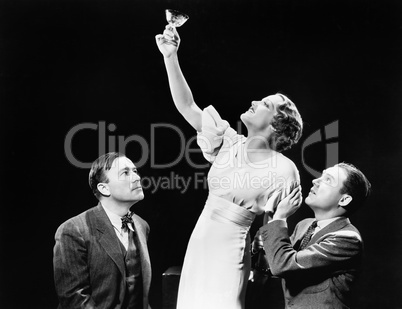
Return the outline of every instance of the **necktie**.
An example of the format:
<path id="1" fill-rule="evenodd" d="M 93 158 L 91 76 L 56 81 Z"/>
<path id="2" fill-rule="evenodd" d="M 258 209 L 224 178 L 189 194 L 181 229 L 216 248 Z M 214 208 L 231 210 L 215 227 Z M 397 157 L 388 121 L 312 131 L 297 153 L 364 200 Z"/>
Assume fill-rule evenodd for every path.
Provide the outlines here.
<path id="1" fill-rule="evenodd" d="M 138 308 L 142 307 L 142 296 L 141 271 L 141 265 L 138 254 L 139 254 L 136 236 L 134 231 L 135 227 L 132 218 L 133 213 L 130 212 L 121 218 L 122 222 L 122 229 L 125 229 L 128 233 L 128 247 L 124 258 L 126 266 L 126 280 L 128 291 L 128 297 L 127 301 L 129 305 L 127 308 Z M 131 222 L 131 228 L 129 225 Z"/>
<path id="2" fill-rule="evenodd" d="M 305 235 L 304 235 L 302 240 L 300 244 L 299 251 L 305 249 L 311 238 L 313 234 L 315 229 L 317 226 L 317 221 L 313 221 L 309 228 L 308 229 Z"/>

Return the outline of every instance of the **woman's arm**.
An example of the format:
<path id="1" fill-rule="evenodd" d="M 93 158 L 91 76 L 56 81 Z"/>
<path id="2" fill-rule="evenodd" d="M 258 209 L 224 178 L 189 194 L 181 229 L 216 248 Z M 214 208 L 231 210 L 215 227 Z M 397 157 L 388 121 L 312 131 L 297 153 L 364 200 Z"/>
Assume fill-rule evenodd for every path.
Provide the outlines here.
<path id="1" fill-rule="evenodd" d="M 163 56 L 168 77 L 171 93 L 176 107 L 183 116 L 199 133 L 201 129 L 202 112 L 201 110 L 194 101 L 191 90 L 187 83 L 179 65 L 178 57 L 177 53 L 180 42 L 180 38 L 175 28 L 167 25 L 163 34 L 156 35 L 156 42 L 159 49 Z"/>

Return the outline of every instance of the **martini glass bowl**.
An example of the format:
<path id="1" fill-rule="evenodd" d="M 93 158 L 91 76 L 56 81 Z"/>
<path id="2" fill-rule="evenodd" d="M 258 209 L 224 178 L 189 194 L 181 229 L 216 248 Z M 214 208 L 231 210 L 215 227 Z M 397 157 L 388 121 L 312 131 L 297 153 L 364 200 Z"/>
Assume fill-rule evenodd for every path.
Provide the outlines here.
<path id="1" fill-rule="evenodd" d="M 179 27 L 183 25 L 189 18 L 189 16 L 176 10 L 168 9 L 165 10 L 166 15 L 166 19 L 169 24 L 173 27 Z"/>

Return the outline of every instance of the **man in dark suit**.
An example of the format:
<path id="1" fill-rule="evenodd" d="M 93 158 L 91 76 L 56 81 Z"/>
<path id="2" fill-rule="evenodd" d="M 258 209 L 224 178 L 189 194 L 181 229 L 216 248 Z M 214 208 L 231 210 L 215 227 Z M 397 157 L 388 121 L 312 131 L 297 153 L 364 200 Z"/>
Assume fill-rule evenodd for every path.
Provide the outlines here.
<path id="1" fill-rule="evenodd" d="M 270 270 L 272 274 L 282 278 L 282 283 L 286 308 L 349 308 L 350 302 L 350 289 L 360 265 L 362 256 L 363 244 L 360 233 L 351 223 L 348 216 L 358 208 L 370 192 L 370 183 L 361 171 L 351 164 L 341 163 L 325 170 L 320 178 L 313 180 L 313 186 L 304 202 L 314 211 L 315 218 L 305 219 L 298 223 L 292 235 L 289 237 L 286 219 L 296 211 L 300 206 L 302 198 L 300 188 L 295 190 L 279 204 L 272 220 L 259 229 L 260 238 L 253 244 L 259 246 L 263 245 Z"/>
<path id="2" fill-rule="evenodd" d="M 148 309 L 148 295 L 151 279 L 151 268 L 147 245 L 149 230 L 148 224 L 138 216 L 130 211 L 130 207 L 144 198 L 139 176 L 136 167 L 128 158 L 121 154 L 112 152 L 99 157 L 92 165 L 89 175 L 89 184 L 99 201 L 98 205 L 64 222 L 58 229 L 55 236 L 56 243 L 54 249 L 54 275 L 56 290 L 59 300 L 59 309 L 90 308 L 119 309 Z"/>

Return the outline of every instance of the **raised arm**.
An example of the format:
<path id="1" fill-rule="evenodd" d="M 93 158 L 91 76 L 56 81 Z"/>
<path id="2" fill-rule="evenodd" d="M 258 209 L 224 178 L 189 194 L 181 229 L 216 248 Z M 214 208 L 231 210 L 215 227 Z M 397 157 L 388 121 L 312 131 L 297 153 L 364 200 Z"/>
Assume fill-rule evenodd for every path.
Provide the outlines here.
<path id="1" fill-rule="evenodd" d="M 175 28 L 167 25 L 163 33 L 156 35 L 156 42 L 160 51 L 164 57 L 164 61 L 168 77 L 171 92 L 175 105 L 178 110 L 189 123 L 193 127 L 198 131 L 201 131 L 202 110 L 201 110 L 194 101 L 191 90 L 187 83 L 179 65 L 178 57 L 177 53 L 180 42 L 180 38 Z"/>

